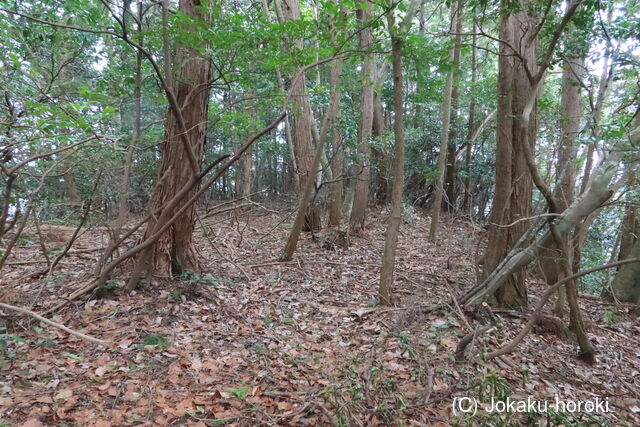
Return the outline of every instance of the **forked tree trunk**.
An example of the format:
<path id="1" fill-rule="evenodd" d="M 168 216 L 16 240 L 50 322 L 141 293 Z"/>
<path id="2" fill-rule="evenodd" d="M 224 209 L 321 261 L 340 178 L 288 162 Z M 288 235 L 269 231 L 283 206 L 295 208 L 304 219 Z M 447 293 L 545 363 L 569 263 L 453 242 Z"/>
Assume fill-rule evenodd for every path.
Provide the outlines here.
<path id="1" fill-rule="evenodd" d="M 358 22 L 364 27 L 359 33 L 359 48 L 362 52 L 363 57 L 361 67 L 361 87 L 360 108 L 361 112 L 358 136 L 358 160 L 353 202 L 350 219 L 350 232 L 359 233 L 363 230 L 366 218 L 366 210 L 368 203 L 370 172 L 370 153 L 369 140 L 371 136 L 373 119 L 374 75 L 373 77 L 374 66 L 371 53 L 366 52 L 371 48 L 372 40 L 372 28 L 366 24 L 371 18 L 373 11 L 373 4 L 366 1 L 360 1 L 359 3 L 367 8 L 357 10 Z"/>
<path id="2" fill-rule="evenodd" d="M 496 158 L 496 177 L 495 194 L 491 214 L 487 249 L 484 259 L 483 277 L 487 277 L 501 262 L 528 227 L 528 221 L 521 221 L 511 226 L 506 226 L 531 215 L 532 182 L 526 161 L 524 144 L 529 144 L 533 148 L 535 139 L 535 111 L 533 111 L 527 129 L 522 129 L 520 122 L 526 102 L 534 89 L 528 79 L 525 68 L 528 64 L 532 68 L 536 63 L 536 41 L 529 38 L 536 27 L 524 10 L 502 18 L 500 32 L 500 39 L 507 41 L 527 63 L 513 54 L 505 44 L 501 44 L 499 62 Z M 511 307 L 527 306 L 527 296 L 524 280 L 524 271 L 515 271 L 508 277 L 503 286 L 496 290 L 495 296 L 499 305 Z"/>
<path id="3" fill-rule="evenodd" d="M 546 226 L 547 231 L 528 245 L 521 241 L 518 246 L 510 251 L 482 282 L 472 288 L 459 301 L 470 309 L 487 300 L 498 289 L 510 280 L 514 272 L 520 271 L 535 259 L 543 249 L 549 246 L 555 238 Z M 611 182 L 618 169 L 620 157 L 618 151 L 612 150 L 608 158 L 604 160 L 594 175 L 592 181 L 584 194 L 556 218 L 553 223 L 558 233 L 563 237 L 570 233 L 577 224 L 600 207 L 611 195 L 611 189 L 615 187 Z M 530 240 L 530 236 L 539 234 L 538 226 L 532 225 L 521 240 Z M 636 139 L 640 141 L 640 129 Z"/>
<path id="4" fill-rule="evenodd" d="M 202 158 L 206 132 L 210 71 L 210 59 L 200 57 L 194 49 L 184 47 L 182 51 L 183 62 L 179 74 L 174 83 L 174 91 L 183 116 L 190 146 L 196 159 L 199 163 Z M 170 109 L 167 114 L 165 125 L 165 140 L 161 148 L 162 159 L 157 183 L 149 203 L 149 212 L 156 212 L 182 188 L 189 182 L 193 175 L 184 145 L 180 140 L 181 130 L 175 113 Z M 162 236 L 156 243 L 150 264 L 156 275 L 169 276 L 180 273 L 185 270 L 198 268 L 192 249 L 192 236 L 194 225 L 195 205 L 191 205 L 183 214 Z M 199 8 L 200 0 L 180 0 L 180 11 L 190 17 L 201 17 L 202 13 Z M 149 221 L 147 232 L 155 228 L 155 221 Z M 188 198 L 196 192 L 195 188 L 185 197 Z"/>

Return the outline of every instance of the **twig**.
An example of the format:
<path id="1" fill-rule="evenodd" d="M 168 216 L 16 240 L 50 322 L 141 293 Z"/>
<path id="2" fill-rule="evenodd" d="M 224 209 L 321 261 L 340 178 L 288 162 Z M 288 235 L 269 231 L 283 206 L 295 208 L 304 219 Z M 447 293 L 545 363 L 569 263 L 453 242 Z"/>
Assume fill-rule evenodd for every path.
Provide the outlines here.
<path id="1" fill-rule="evenodd" d="M 513 351 L 515 348 L 531 330 L 539 317 L 542 309 L 552 294 L 564 284 L 570 281 L 585 275 L 602 270 L 619 266 L 625 264 L 636 262 L 640 262 L 640 258 L 631 258 L 587 269 L 567 277 L 557 282 L 552 286 L 547 289 L 536 306 L 526 325 L 516 337 L 504 346 L 494 351 L 487 354 L 487 359 L 489 359 L 507 354 Z"/>
<path id="2" fill-rule="evenodd" d="M 28 315 L 42 322 L 54 327 L 62 330 L 72 335 L 96 344 L 106 346 L 110 343 L 107 341 L 101 340 L 70 329 L 65 326 L 61 324 L 48 319 L 30 310 L 18 307 L 4 303 L 0 303 L 0 307 Z"/>

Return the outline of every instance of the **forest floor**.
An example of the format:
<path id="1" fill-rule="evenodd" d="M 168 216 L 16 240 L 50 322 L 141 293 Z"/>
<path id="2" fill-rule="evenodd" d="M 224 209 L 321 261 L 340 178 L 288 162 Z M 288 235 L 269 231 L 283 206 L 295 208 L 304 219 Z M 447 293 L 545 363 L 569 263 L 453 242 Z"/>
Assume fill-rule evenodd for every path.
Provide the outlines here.
<path id="1" fill-rule="evenodd" d="M 0 310 L 4 347 L 0 349 L 0 425 L 116 426 L 133 425 L 461 425 L 584 424 L 640 425 L 640 325 L 621 307 L 590 298 L 580 298 L 598 354 L 594 366 L 578 360 L 576 345 L 564 329 L 541 324 L 511 354 L 486 362 L 477 354 L 499 347 L 517 334 L 527 318 L 527 312 L 496 311 L 496 327 L 476 337 L 463 355 L 454 355 L 461 338 L 487 321 L 466 316 L 456 308 L 452 296 L 474 284 L 476 255 L 482 252 L 483 230 L 462 219 L 445 218 L 437 244 L 427 242 L 429 219 L 413 212 L 405 215 L 399 240 L 394 293 L 398 298 L 395 308 L 375 306 L 385 226 L 385 212 L 374 212 L 364 234 L 341 241 L 335 232 L 321 231 L 315 240 L 305 233 L 292 262 L 276 262 L 293 220 L 284 218 L 291 206 L 276 202 L 264 208 L 204 219 L 198 227 L 196 247 L 204 272 L 173 279 L 151 279 L 131 295 L 121 295 L 117 288 L 125 279 L 117 277 L 97 295 L 70 303 L 51 318 L 75 330 L 112 342 L 108 347 L 97 346 L 33 320 Z M 25 238 L 5 269 L 0 288 L 0 301 L 43 312 L 88 281 L 106 236 L 97 229 L 87 231 L 52 275 L 29 280 L 28 273 L 43 266 L 38 243 Z M 597 414 L 556 411 L 501 414 L 488 412 L 490 398 L 555 402 L 556 396 L 563 401 L 607 401 L 610 412 Z M 467 397 L 482 402 L 476 413 L 459 413 L 453 399 Z M 530 283 L 532 301 L 545 290 L 542 285 Z"/>

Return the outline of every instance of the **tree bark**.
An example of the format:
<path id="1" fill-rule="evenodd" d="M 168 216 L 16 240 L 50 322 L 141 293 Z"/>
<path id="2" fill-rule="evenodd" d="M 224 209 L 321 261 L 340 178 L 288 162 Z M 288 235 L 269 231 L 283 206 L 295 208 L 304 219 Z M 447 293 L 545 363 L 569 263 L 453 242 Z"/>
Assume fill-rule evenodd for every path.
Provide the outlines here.
<path id="1" fill-rule="evenodd" d="M 339 87 L 343 65 L 343 61 L 342 56 L 334 59 L 331 65 L 330 76 L 330 96 L 329 105 L 322 121 L 321 127 L 317 138 L 315 151 L 309 171 L 309 176 L 313 178 L 317 177 L 329 130 L 338 113 L 341 94 Z M 305 212 L 312 208 L 313 200 L 315 193 L 315 179 L 308 179 L 302 189 L 298 211 L 295 220 L 284 249 L 280 258 L 283 262 L 291 259 L 296 248 L 305 217 Z M 297 78 L 304 74 L 299 74 Z M 306 218 L 310 215 L 307 213 Z"/>
<path id="2" fill-rule="evenodd" d="M 490 274 L 479 284 L 471 289 L 461 298 L 461 303 L 470 308 L 478 305 L 511 279 L 514 272 L 520 271 L 536 258 L 540 251 L 549 246 L 554 239 L 551 231 L 547 231 L 527 246 L 518 245 L 507 254 Z M 576 199 L 553 223 L 560 236 L 566 236 L 578 223 L 600 207 L 611 195 L 611 182 L 617 171 L 620 158 L 618 152 L 612 151 L 609 156 L 596 171 L 590 185 L 582 196 Z M 525 233 L 521 240 L 528 241 L 529 237 L 538 233 L 538 228 L 534 225 Z"/>
<path id="3" fill-rule="evenodd" d="M 512 50 L 503 43 L 500 48 L 498 86 L 498 101 L 495 186 L 495 193 L 490 220 L 492 224 L 489 231 L 483 274 L 485 278 L 499 265 L 528 227 L 528 221 L 523 220 L 510 227 L 503 226 L 530 216 L 531 210 L 532 183 L 526 160 L 524 143 L 533 147 L 535 139 L 535 110 L 525 130 L 520 125 L 526 102 L 534 89 L 528 78 L 525 67 L 536 65 L 536 40 L 529 40 L 535 26 L 525 11 L 519 11 L 503 18 L 500 30 L 500 38 L 508 42 L 522 58 L 515 57 Z M 499 305 L 510 307 L 527 306 L 527 297 L 523 271 L 514 271 L 507 279 L 502 287 L 496 290 L 495 297 Z"/>
<path id="4" fill-rule="evenodd" d="M 563 64 L 560 124 L 561 135 L 558 148 L 558 157 L 556 165 L 556 185 L 554 191 L 554 196 L 559 211 L 563 211 L 574 201 L 574 190 L 576 182 L 576 169 L 575 160 L 577 153 L 577 148 L 575 142 L 580 130 L 580 121 L 582 114 L 580 82 L 584 69 L 584 58 L 566 58 Z M 541 254 L 541 268 L 547 284 L 552 285 L 559 281 L 560 275 L 564 273 L 564 265 L 567 260 L 563 260 L 563 247 L 570 248 L 571 233 L 564 238 L 565 240 L 560 248 L 555 242 Z M 564 309 L 564 288 L 560 287 L 559 298 L 555 310 L 556 314 L 561 315 Z"/>
<path id="5" fill-rule="evenodd" d="M 640 262 L 636 263 L 632 263 L 621 266 L 618 271 L 612 285 L 612 299 L 617 299 L 618 301 L 629 302 L 640 304 Z M 640 240 L 636 240 L 633 250 L 630 252 L 628 258 L 636 258 L 640 257 Z"/>
<path id="6" fill-rule="evenodd" d="M 181 54 L 185 58 L 173 88 L 185 122 L 185 126 L 188 130 L 187 135 L 192 152 L 199 163 L 202 157 L 206 133 L 210 71 L 210 60 L 202 57 L 193 49 L 184 47 Z M 181 130 L 176 113 L 169 108 L 165 124 L 165 140 L 161 147 L 162 159 L 157 183 L 149 203 L 149 212 L 156 212 L 183 187 L 188 184 L 194 172 L 190 169 L 185 146 L 180 141 Z M 185 270 L 197 268 L 197 263 L 192 251 L 192 236 L 194 225 L 195 206 L 193 204 L 162 236 L 156 243 L 150 264 L 154 272 L 162 277 L 180 273 Z M 181 0 L 179 8 L 183 14 L 193 17 L 203 17 L 199 8 L 200 0 Z M 147 234 L 155 228 L 155 221 L 151 220 L 148 225 Z M 195 193 L 195 187 L 186 197 Z"/>
<path id="7" fill-rule="evenodd" d="M 332 136 L 332 140 L 333 156 L 331 160 L 331 167 L 335 181 L 330 186 L 330 199 L 329 226 L 339 226 L 341 221 L 342 213 L 342 208 L 344 197 L 344 183 L 343 179 L 344 171 L 344 148 L 340 128 L 337 123 L 333 125 Z"/>
<path id="8" fill-rule="evenodd" d="M 450 127 L 447 148 L 447 156 L 445 176 L 445 185 L 444 185 L 446 197 L 442 205 L 442 210 L 452 213 L 456 210 L 457 194 L 456 181 L 457 174 L 456 163 L 457 147 L 456 149 L 457 127 L 457 123 L 459 107 L 460 60 L 461 60 L 461 44 L 462 39 L 461 35 L 462 29 L 462 2 L 459 2 L 455 30 L 456 35 L 455 40 L 453 60 L 453 78 L 451 94 L 451 108 Z"/>
<path id="9" fill-rule="evenodd" d="M 294 150 L 298 171 L 299 188 L 303 191 L 309 180 L 315 181 L 315 176 L 312 172 L 313 157 L 311 112 L 305 74 L 304 72 L 292 82 L 291 93 L 294 121 Z M 320 212 L 312 201 L 307 210 L 303 227 L 303 231 L 315 231 L 321 228 Z M 288 21 L 300 20 L 300 7 L 299 0 L 283 0 L 284 17 Z M 302 49 L 304 44 L 300 38 L 293 42 L 296 49 Z M 300 197 L 301 201 L 303 197 L 301 193 Z"/>
<path id="10" fill-rule="evenodd" d="M 475 97 L 472 95 L 469 107 L 467 143 L 465 149 L 465 159 L 464 163 L 465 173 L 463 188 L 464 186 L 464 192 L 462 206 L 462 212 L 471 216 L 472 195 L 471 188 L 471 158 L 473 147 L 473 136 L 475 132 L 475 108 L 476 104 Z M 476 31 L 476 26 L 474 21 L 473 29 L 471 61 L 471 85 L 474 90 L 475 88 L 477 65 L 477 56 L 476 43 L 477 37 L 475 33 Z"/>
<path id="11" fill-rule="evenodd" d="M 393 186 L 391 204 L 391 208 L 386 231 L 384 253 L 382 263 L 379 290 L 379 300 L 381 305 L 392 305 L 392 286 L 399 226 L 402 218 L 402 197 L 404 189 L 404 156 L 405 152 L 404 129 L 404 107 L 402 65 L 402 40 L 396 35 L 391 35 L 392 51 L 393 93 L 395 154 Z M 390 31 L 393 27 L 390 23 Z"/>
<path id="12" fill-rule="evenodd" d="M 454 75 L 455 74 L 453 68 L 447 75 L 445 84 L 444 95 L 444 101 L 442 107 L 442 125 L 440 137 L 440 143 L 437 168 L 438 172 L 435 188 L 434 198 L 431 210 L 431 218 L 429 238 L 432 242 L 436 240 L 439 226 L 439 219 L 443 198 L 445 173 L 447 152 L 449 143 L 449 136 L 451 112 L 452 90 Z M 454 31 L 458 26 L 459 13 L 461 6 L 461 1 L 452 2 L 451 9 L 451 27 Z M 455 46 L 450 49 L 449 62 L 451 65 L 455 60 L 455 55 L 456 51 Z M 459 35 L 456 35 L 456 44 L 458 44 Z"/>
<path id="13" fill-rule="evenodd" d="M 361 75 L 361 87 L 360 106 L 361 112 L 358 135 L 358 160 L 353 202 L 350 218 L 350 231 L 357 234 L 361 232 L 364 228 L 366 217 L 366 211 L 368 203 L 370 171 L 370 153 L 369 140 L 371 136 L 373 120 L 373 113 L 374 83 L 372 54 L 367 52 L 371 48 L 372 40 L 372 28 L 366 24 L 371 18 L 373 11 L 373 4 L 365 1 L 359 1 L 363 5 L 368 5 L 367 8 L 357 10 L 357 20 L 363 27 L 359 34 L 359 48 L 362 52 Z"/>

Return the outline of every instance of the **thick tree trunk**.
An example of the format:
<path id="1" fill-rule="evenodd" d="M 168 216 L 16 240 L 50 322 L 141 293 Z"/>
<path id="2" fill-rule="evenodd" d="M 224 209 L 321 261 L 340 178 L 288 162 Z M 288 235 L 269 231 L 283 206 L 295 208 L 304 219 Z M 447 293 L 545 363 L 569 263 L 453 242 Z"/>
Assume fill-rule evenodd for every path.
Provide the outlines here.
<path id="1" fill-rule="evenodd" d="M 554 196 L 559 211 L 563 211 L 574 201 L 574 190 L 576 182 L 576 169 L 575 160 L 577 153 L 575 142 L 580 130 L 580 120 L 582 115 L 580 82 L 584 69 L 584 60 L 580 58 L 573 58 L 564 60 L 563 69 L 560 124 L 561 136 L 558 148 L 558 157 L 556 165 L 556 184 L 554 192 Z M 559 281 L 560 275 L 565 273 L 563 251 L 564 247 L 570 248 L 571 233 L 565 237 L 562 247 L 558 247 L 556 242 L 541 255 L 541 268 L 547 284 L 552 285 Z M 559 297 L 555 310 L 558 315 L 562 314 L 564 307 L 564 289 L 560 288 Z"/>
<path id="2" fill-rule="evenodd" d="M 523 220 L 511 226 L 506 226 L 531 215 L 532 182 L 526 161 L 524 144 L 529 144 L 533 148 L 535 140 L 535 110 L 531 115 L 527 128 L 523 130 L 520 124 L 526 102 L 534 90 L 526 74 L 525 66 L 533 67 L 536 62 L 536 51 L 535 40 L 529 40 L 535 26 L 526 12 L 520 11 L 502 19 L 499 38 L 506 41 L 517 50 L 527 64 L 521 59 L 513 55 L 511 49 L 502 43 L 499 61 L 496 163 L 496 185 L 490 221 L 492 225 L 489 232 L 483 275 L 487 277 L 501 262 L 528 227 L 528 221 Z M 500 306 L 519 307 L 528 304 L 523 271 L 515 271 L 508 277 L 503 286 L 496 290 L 495 298 Z"/>
<path id="3" fill-rule="evenodd" d="M 618 301 L 629 302 L 640 304 L 640 263 L 629 263 L 620 267 L 612 284 L 613 299 L 617 299 Z M 640 257 L 640 240 L 636 240 L 633 250 L 630 252 L 628 258 L 635 258 Z"/>
<path id="4" fill-rule="evenodd" d="M 341 57 L 337 57 L 331 65 L 330 78 L 331 85 L 329 104 L 321 125 L 319 133 L 316 139 L 316 145 L 308 175 L 312 178 L 307 180 L 302 188 L 298 210 L 295 220 L 284 249 L 280 258 L 283 262 L 291 259 L 298 243 L 300 232 L 303 227 L 303 221 L 308 223 L 309 213 L 308 209 L 312 209 L 313 199 L 316 193 L 314 178 L 318 176 L 319 168 L 324 151 L 329 130 L 338 113 L 341 94 L 339 86 L 343 65 L 343 61 Z"/>
<path id="5" fill-rule="evenodd" d="M 350 219 L 350 232 L 359 233 L 364 229 L 369 192 L 370 168 L 370 153 L 369 140 L 371 136 L 373 120 L 374 76 L 373 77 L 374 66 L 371 53 L 366 52 L 371 48 L 372 40 L 372 28 L 365 24 L 371 19 L 373 11 L 373 4 L 361 0 L 360 4 L 369 6 L 367 8 L 357 11 L 358 22 L 364 27 L 359 33 L 359 48 L 362 52 L 363 57 L 361 67 L 361 89 L 360 106 L 361 114 L 358 135 L 358 170 L 355 179 L 355 186 L 353 202 Z"/>
<path id="6" fill-rule="evenodd" d="M 312 146 L 312 134 L 311 111 L 305 73 L 301 73 L 292 83 L 291 92 L 292 105 L 294 120 L 294 132 L 293 136 L 295 157 L 298 169 L 299 187 L 302 192 L 309 180 L 315 181 L 315 176 L 312 172 L 312 167 L 314 154 Z M 319 209 L 312 202 L 308 208 L 304 222 L 303 231 L 314 231 L 321 229 L 321 221 Z M 299 0 L 283 0 L 284 18 L 289 21 L 300 19 L 300 7 Z M 294 46 L 298 49 L 303 49 L 303 41 L 299 39 L 294 41 Z"/>
<path id="7" fill-rule="evenodd" d="M 181 108 L 191 149 L 197 161 L 201 161 L 205 139 L 208 105 L 208 85 L 210 77 L 210 59 L 200 58 L 195 50 L 188 48 L 183 48 L 185 60 L 181 66 L 179 75 L 174 84 L 174 89 L 178 104 Z M 182 188 L 189 182 L 195 172 L 189 167 L 188 154 L 184 145 L 180 140 L 181 131 L 176 114 L 170 109 L 167 114 L 165 126 L 165 140 L 161 148 L 162 159 L 157 184 L 151 197 L 149 208 L 150 212 L 156 212 Z M 154 272 L 163 277 L 198 267 L 191 247 L 194 224 L 195 205 L 192 205 L 163 235 L 156 243 L 151 264 Z M 180 11 L 189 16 L 198 17 L 202 14 L 197 7 L 201 3 L 197 0 L 180 0 Z M 150 221 L 147 231 L 153 230 L 156 222 Z M 190 197 L 197 189 L 193 189 L 186 197 Z"/>

